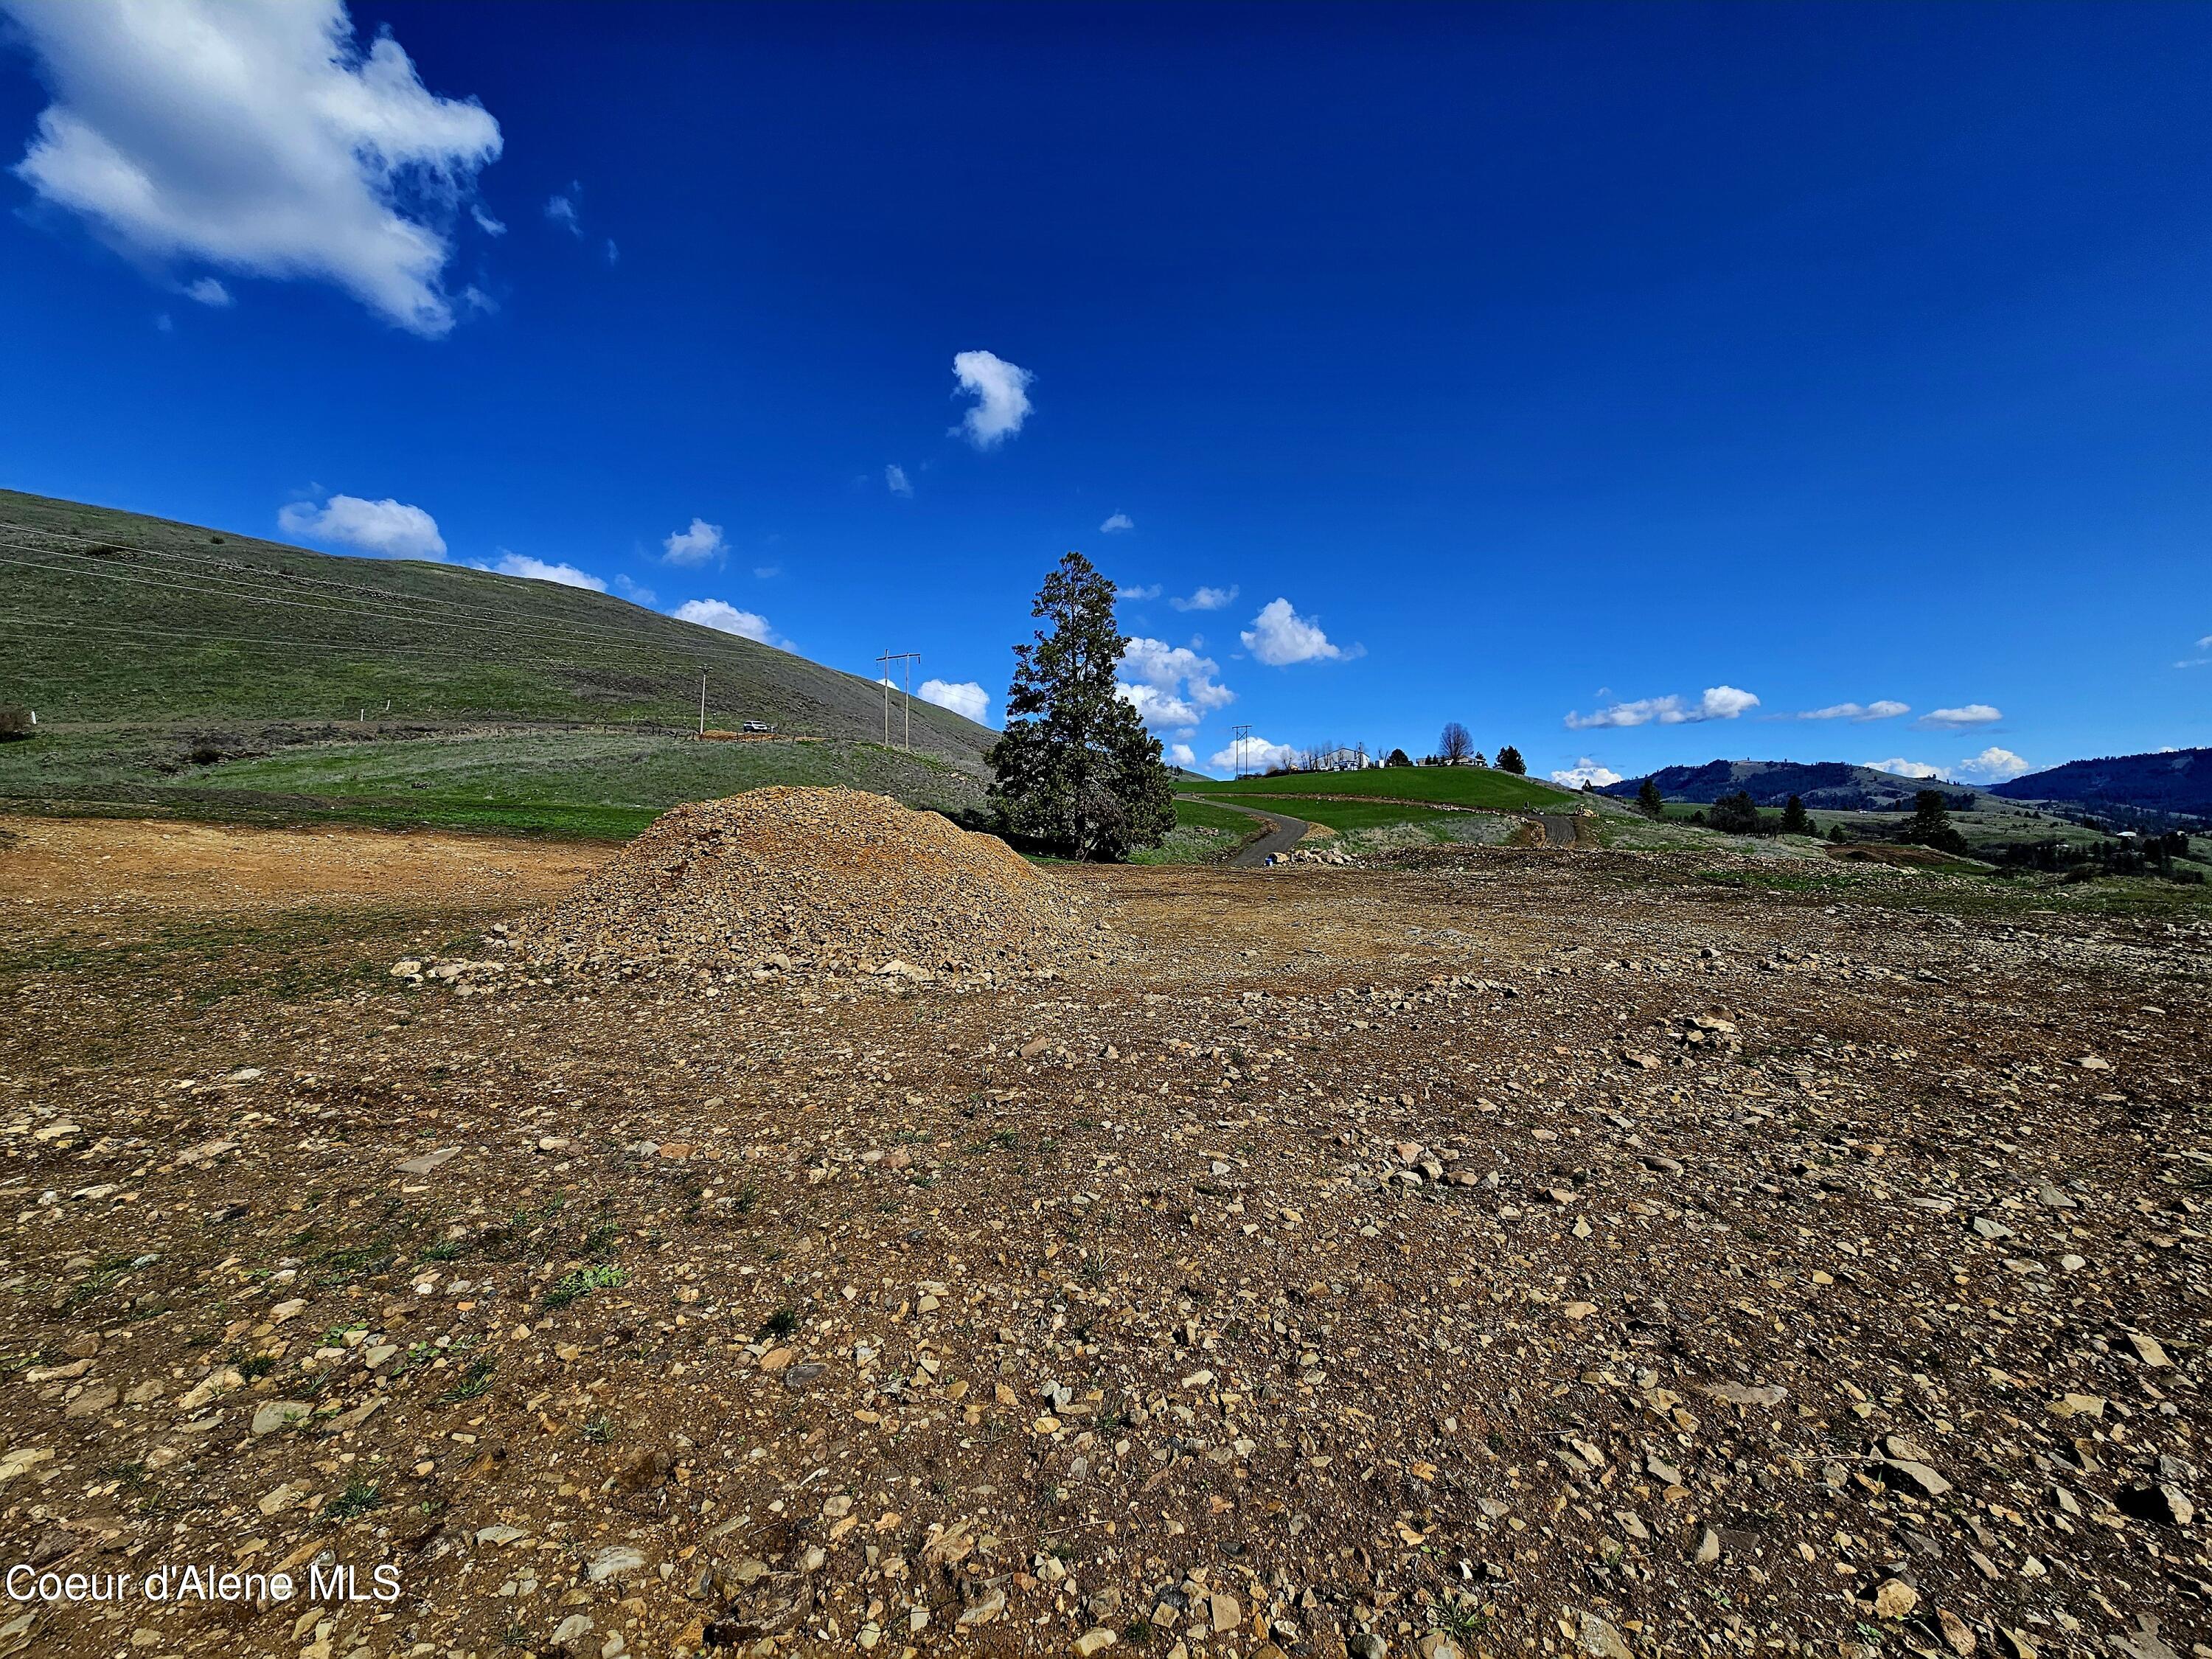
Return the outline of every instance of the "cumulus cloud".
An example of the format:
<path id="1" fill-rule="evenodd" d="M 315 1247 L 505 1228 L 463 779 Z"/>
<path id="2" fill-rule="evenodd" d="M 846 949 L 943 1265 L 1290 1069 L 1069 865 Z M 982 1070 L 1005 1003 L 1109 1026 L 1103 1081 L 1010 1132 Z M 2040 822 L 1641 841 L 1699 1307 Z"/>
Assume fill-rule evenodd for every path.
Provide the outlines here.
<path id="1" fill-rule="evenodd" d="M 1939 781 L 1946 777 L 1941 767 L 1899 757 L 1861 763 L 1880 771 L 1910 779 Z"/>
<path id="2" fill-rule="evenodd" d="M 459 207 L 472 195 L 477 173 L 501 154 L 499 124 L 476 102 L 431 94 L 403 47 L 386 32 L 362 51 L 342 0 L 9 0 L 7 8 L 32 48 L 52 98 L 15 173 L 44 200 L 82 216 L 109 243 L 139 262 L 161 267 L 189 261 L 251 276 L 331 282 L 396 325 L 430 337 L 450 331 L 455 313 L 442 286 Z"/>
<path id="3" fill-rule="evenodd" d="M 494 569 L 500 574 L 532 580 L 547 581 L 599 592 L 607 592 L 606 581 L 566 563 L 555 563 L 501 550 Z"/>
<path id="4" fill-rule="evenodd" d="M 1135 708 L 1142 721 L 1149 727 L 1186 731 L 1195 726 L 1202 718 L 1202 712 L 1188 698 L 1149 684 L 1125 683 L 1116 683 L 1115 695 Z"/>
<path id="5" fill-rule="evenodd" d="M 1133 531 L 1135 527 L 1133 520 L 1126 513 L 1116 511 L 1109 515 L 1099 526 L 1100 533 L 1117 533 Z"/>
<path id="6" fill-rule="evenodd" d="M 1939 708 L 1923 717 L 1918 723 L 1923 727 L 1949 730 L 1965 729 L 1996 723 L 2002 719 L 2002 711 L 1992 706 L 1982 703 L 1972 703 L 1956 708 Z"/>
<path id="7" fill-rule="evenodd" d="M 1360 647 L 1341 648 L 1329 641 L 1316 619 L 1298 617 L 1287 599 L 1279 598 L 1267 605 L 1254 619 L 1252 628 L 1240 634 L 1243 646 L 1255 659 L 1265 665 L 1279 666 L 1310 661 L 1344 659 L 1359 653 Z"/>
<path id="8" fill-rule="evenodd" d="M 957 352 L 953 360 L 953 369 L 960 386 L 957 395 L 972 395 L 977 401 L 951 433 L 966 436 L 977 449 L 994 449 L 1018 431 L 1033 408 L 1026 390 L 1034 377 L 1031 372 L 1004 360 L 986 349 Z"/>
<path id="9" fill-rule="evenodd" d="M 654 603 L 657 596 L 654 591 L 639 584 L 626 574 L 618 574 L 611 580 L 615 591 L 639 605 L 649 606 Z"/>
<path id="10" fill-rule="evenodd" d="M 186 296 L 203 305 L 216 308 L 228 307 L 234 302 L 233 297 L 222 283 L 210 276 L 204 276 L 188 284 L 184 290 Z"/>
<path id="11" fill-rule="evenodd" d="M 1237 599 L 1240 589 L 1233 585 L 1224 589 L 1202 586 L 1187 598 L 1170 598 L 1170 604 L 1178 611 L 1211 611 L 1224 608 Z"/>
<path id="12" fill-rule="evenodd" d="M 1291 764 L 1297 757 L 1297 750 L 1291 744 L 1273 743 L 1255 736 L 1246 738 L 1241 746 L 1233 743 L 1210 757 L 1209 766 L 1217 770 L 1234 769 L 1241 762 L 1245 769 L 1262 770 Z"/>
<path id="13" fill-rule="evenodd" d="M 910 498 L 915 492 L 905 470 L 897 464 L 888 464 L 884 470 L 884 483 L 890 492 L 899 496 Z"/>
<path id="14" fill-rule="evenodd" d="M 1158 598 L 1163 591 L 1161 585 L 1132 585 L 1117 583 L 1115 586 L 1116 600 L 1146 601 Z"/>
<path id="15" fill-rule="evenodd" d="M 1911 712 L 1909 704 L 1892 700 L 1879 700 L 1865 705 L 1849 702 L 1829 706 L 1820 709 L 1799 712 L 1794 718 L 1803 720 L 1845 720 L 1856 722 L 1862 722 L 1894 718 Z"/>
<path id="16" fill-rule="evenodd" d="M 1118 670 L 1121 678 L 1116 693 L 1134 707 L 1149 726 L 1182 729 L 1197 726 L 1206 713 L 1225 706 L 1235 700 L 1235 694 L 1216 679 L 1219 665 L 1188 647 L 1172 646 L 1155 639 L 1139 637 L 1128 640 Z"/>
<path id="17" fill-rule="evenodd" d="M 1955 769 L 1957 775 L 1966 778 L 1999 783 L 2021 776 L 2033 769 L 2030 763 L 2014 752 L 1993 745 L 1976 755 L 1960 762 Z"/>
<path id="18" fill-rule="evenodd" d="M 924 681 L 917 690 L 917 695 L 924 701 L 948 709 L 979 724 L 985 720 L 990 698 L 982 687 L 977 683 L 950 683 L 932 678 Z"/>
<path id="19" fill-rule="evenodd" d="M 579 202 L 581 191 L 580 184 L 574 184 L 568 193 L 557 193 L 550 198 L 544 207 L 544 216 L 548 222 L 579 238 L 583 234 Z"/>
<path id="20" fill-rule="evenodd" d="M 1168 746 L 1165 757 L 1172 765 L 1192 769 L 1196 764 L 1196 755 L 1191 745 L 1187 743 L 1177 742 Z"/>
<path id="21" fill-rule="evenodd" d="M 287 535 L 340 545 L 374 556 L 443 562 L 447 548 L 431 514 L 421 508 L 387 497 L 375 501 L 337 493 L 319 507 L 312 501 L 289 503 L 277 514 L 278 528 Z"/>
<path id="22" fill-rule="evenodd" d="M 1570 730 L 1638 726 L 1652 723 L 1671 725 L 1735 718 L 1760 702 L 1754 694 L 1726 685 L 1707 688 L 1694 704 L 1675 695 L 1614 703 L 1591 714 L 1568 713 L 1564 722 Z"/>
<path id="23" fill-rule="evenodd" d="M 788 650 L 792 642 L 777 635 L 767 619 L 757 613 L 743 610 L 719 599 L 693 599 L 680 605 L 672 614 L 678 619 Z"/>
<path id="24" fill-rule="evenodd" d="M 1550 779 L 1564 787 L 1579 789 L 1586 784 L 1599 787 L 1603 787 L 1622 781 L 1622 775 L 1584 756 L 1578 758 L 1574 767 L 1551 771 Z"/>
<path id="25" fill-rule="evenodd" d="M 722 527 L 695 516 L 688 529 L 672 533 L 664 539 L 664 562 L 686 567 L 701 565 L 720 556 L 726 549 Z"/>

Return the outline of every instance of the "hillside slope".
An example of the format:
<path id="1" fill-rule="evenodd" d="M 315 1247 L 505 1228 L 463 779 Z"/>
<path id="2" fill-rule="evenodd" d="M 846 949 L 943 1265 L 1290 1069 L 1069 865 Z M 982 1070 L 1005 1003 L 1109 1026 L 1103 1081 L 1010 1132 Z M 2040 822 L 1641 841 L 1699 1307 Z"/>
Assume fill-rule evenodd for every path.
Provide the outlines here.
<path id="1" fill-rule="evenodd" d="M 1992 793 L 2011 799 L 2063 804 L 2091 810 L 2131 810 L 2189 816 L 2212 816 L 2212 748 L 2195 748 L 2161 752 L 2073 761 L 1996 786 Z"/>
<path id="2" fill-rule="evenodd" d="M 0 701 L 27 703 L 47 726 L 354 720 L 365 710 L 390 720 L 473 724 L 506 720 L 687 727 L 697 720 L 701 670 L 707 671 L 709 722 L 772 721 L 781 732 L 854 741 L 881 738 L 883 694 L 875 684 L 757 642 L 666 617 L 606 594 L 446 564 L 344 557 L 90 506 L 0 490 Z M 995 733 L 948 710 L 915 702 L 913 745 L 973 771 Z"/>
<path id="3" fill-rule="evenodd" d="M 347 558 L 74 503 L 0 491 L 0 704 L 27 705 L 40 718 L 33 741 L 0 743 L 0 799 L 19 807 L 228 819 L 436 824 L 592 836 L 629 836 L 669 805 L 771 784 L 846 785 L 952 811 L 981 800 L 990 731 L 945 709 L 914 703 L 911 754 L 882 744 L 883 693 L 877 683 L 592 592 L 437 563 Z M 774 740 L 700 743 L 693 738 L 704 670 L 711 725 L 771 722 Z"/>
<path id="4" fill-rule="evenodd" d="M 1832 811 L 1873 811 L 1911 810 L 1916 793 L 1932 787 L 1942 788 L 1955 810 L 1972 810 L 1972 799 L 1988 793 L 1967 785 L 1904 777 L 1869 767 L 1843 763 L 1802 763 L 1783 761 L 1716 761 L 1701 765 L 1665 767 L 1650 775 L 1666 799 L 1706 805 L 1738 790 L 1748 791 L 1756 805 L 1781 808 L 1794 793 L 1809 808 Z M 1633 777 L 1607 787 L 1601 793 L 1632 799 L 1644 780 Z"/>

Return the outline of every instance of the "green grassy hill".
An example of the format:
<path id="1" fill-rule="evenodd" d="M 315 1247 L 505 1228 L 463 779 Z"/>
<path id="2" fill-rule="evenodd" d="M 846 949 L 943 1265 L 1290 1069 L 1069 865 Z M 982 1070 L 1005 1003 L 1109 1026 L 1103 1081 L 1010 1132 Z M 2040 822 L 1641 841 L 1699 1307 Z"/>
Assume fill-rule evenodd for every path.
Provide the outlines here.
<path id="1" fill-rule="evenodd" d="M 757 642 L 669 617 L 605 594 L 445 564 L 343 557 L 107 509 L 0 490 L 0 700 L 36 710 L 40 736 L 0 746 L 0 796 L 23 801 L 105 803 L 221 816 L 300 815 L 623 831 L 664 805 L 768 781 L 851 782 L 922 804 L 958 806 L 979 797 L 990 730 L 932 704 L 912 705 L 913 757 L 881 747 L 882 690 L 872 682 Z M 712 726 L 763 720 L 795 743 L 700 744 L 686 737 L 697 722 L 702 669 Z"/>
<path id="2" fill-rule="evenodd" d="M 1441 767 L 1374 768 L 1359 771 L 1301 773 L 1214 782 L 1187 783 L 1182 787 L 1209 796 L 1310 797 L 1364 796 L 1508 811 L 1572 811 L 1578 803 L 1577 793 L 1546 782 L 1490 769 Z"/>

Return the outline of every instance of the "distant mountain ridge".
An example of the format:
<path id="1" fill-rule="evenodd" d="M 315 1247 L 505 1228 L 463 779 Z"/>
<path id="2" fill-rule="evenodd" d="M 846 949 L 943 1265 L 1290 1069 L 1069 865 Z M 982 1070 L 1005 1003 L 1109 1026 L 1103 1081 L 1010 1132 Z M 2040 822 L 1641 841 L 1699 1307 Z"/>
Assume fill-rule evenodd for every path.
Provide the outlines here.
<path id="1" fill-rule="evenodd" d="M 1996 786 L 1992 793 L 2013 800 L 2063 803 L 2093 810 L 2130 810 L 2188 816 L 2212 816 L 2212 749 L 2202 747 L 2143 754 L 2076 760 Z"/>
<path id="2" fill-rule="evenodd" d="M 1934 780 L 1909 778 L 1867 766 L 1836 762 L 1805 763 L 1784 761 L 1718 760 L 1701 765 L 1665 767 L 1650 775 L 1665 799 L 1707 805 L 1727 794 L 1744 790 L 1761 807 L 1782 808 L 1794 793 L 1810 809 L 1833 811 L 1910 811 L 1918 791 L 1941 787 L 1955 810 L 1967 810 L 1975 797 L 1987 793 L 1971 786 Z M 1632 777 L 1605 787 L 1601 793 L 1633 799 L 1644 780 Z"/>

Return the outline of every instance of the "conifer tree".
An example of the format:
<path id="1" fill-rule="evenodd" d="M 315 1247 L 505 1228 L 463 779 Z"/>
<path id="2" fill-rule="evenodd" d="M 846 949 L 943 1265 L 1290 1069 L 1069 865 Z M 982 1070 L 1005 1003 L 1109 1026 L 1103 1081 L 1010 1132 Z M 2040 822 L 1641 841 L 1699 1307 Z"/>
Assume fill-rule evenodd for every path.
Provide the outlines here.
<path id="1" fill-rule="evenodd" d="M 1031 614 L 1052 624 L 1036 632 L 1033 642 L 1016 647 L 1017 665 L 1007 699 L 1006 728 L 986 757 L 994 775 L 989 794 L 1010 834 L 1080 860 L 1119 861 L 1134 848 L 1157 845 L 1175 825 L 1172 782 L 1158 739 L 1146 731 L 1135 708 L 1116 693 L 1116 673 L 1127 642 L 1115 622 L 1115 586 L 1078 552 L 1070 551 L 1042 586 Z"/>

